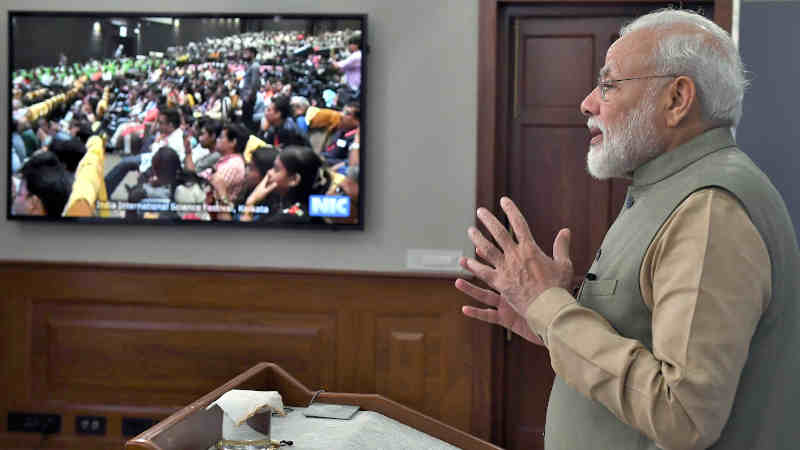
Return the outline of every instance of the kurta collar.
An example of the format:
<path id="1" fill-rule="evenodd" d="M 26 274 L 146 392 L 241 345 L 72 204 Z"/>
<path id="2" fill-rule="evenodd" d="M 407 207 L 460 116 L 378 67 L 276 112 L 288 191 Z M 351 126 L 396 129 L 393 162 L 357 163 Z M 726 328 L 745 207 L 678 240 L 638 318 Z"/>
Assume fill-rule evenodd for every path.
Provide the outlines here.
<path id="1" fill-rule="evenodd" d="M 686 167 L 711 153 L 727 148 L 736 146 L 730 127 L 722 127 L 709 130 L 674 149 L 664 153 L 644 164 L 633 172 L 633 186 L 643 186 L 656 183 L 680 171 Z"/>

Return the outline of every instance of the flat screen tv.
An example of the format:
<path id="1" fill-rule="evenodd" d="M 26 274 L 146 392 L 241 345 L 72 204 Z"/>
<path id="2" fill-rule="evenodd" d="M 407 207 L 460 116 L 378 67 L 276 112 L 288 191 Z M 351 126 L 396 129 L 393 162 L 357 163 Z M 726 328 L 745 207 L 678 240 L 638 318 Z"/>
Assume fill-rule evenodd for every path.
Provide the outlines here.
<path id="1" fill-rule="evenodd" d="M 366 114 L 367 16 L 362 14 L 192 14 L 9 11 L 9 93 L 7 216 L 9 220 L 138 224 L 220 224 L 291 228 L 364 229 L 364 178 Z"/>

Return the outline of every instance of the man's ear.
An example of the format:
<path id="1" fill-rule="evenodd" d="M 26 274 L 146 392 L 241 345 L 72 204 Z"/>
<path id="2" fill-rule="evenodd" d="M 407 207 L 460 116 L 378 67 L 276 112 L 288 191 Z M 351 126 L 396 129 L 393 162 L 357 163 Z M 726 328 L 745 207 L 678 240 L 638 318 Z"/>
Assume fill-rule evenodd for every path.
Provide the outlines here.
<path id="1" fill-rule="evenodd" d="M 675 128 L 681 124 L 696 106 L 697 100 L 695 83 L 691 78 L 682 75 L 673 80 L 668 87 L 667 94 L 666 123 L 668 127 Z"/>
<path id="2" fill-rule="evenodd" d="M 294 187 L 300 184 L 301 179 L 301 175 L 298 173 L 296 173 L 289 181 L 289 185 L 292 187 Z"/>

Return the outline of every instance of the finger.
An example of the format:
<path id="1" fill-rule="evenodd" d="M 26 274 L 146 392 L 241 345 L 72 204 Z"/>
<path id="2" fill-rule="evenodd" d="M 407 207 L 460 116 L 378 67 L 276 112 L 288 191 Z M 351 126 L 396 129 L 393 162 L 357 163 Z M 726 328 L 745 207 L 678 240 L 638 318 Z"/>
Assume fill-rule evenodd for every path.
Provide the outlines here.
<path id="1" fill-rule="evenodd" d="M 462 306 L 462 312 L 465 316 L 486 322 L 492 324 L 496 324 L 503 325 L 500 321 L 499 315 L 495 309 L 483 309 L 470 306 Z"/>
<path id="2" fill-rule="evenodd" d="M 533 237 L 528 223 L 515 203 L 509 197 L 502 197 L 500 203 L 502 208 L 509 220 L 512 229 L 519 243 L 527 242 L 532 243 L 535 248 L 539 249 L 538 245 Z"/>
<path id="3" fill-rule="evenodd" d="M 477 210 L 477 215 L 481 221 L 494 238 L 504 253 L 508 253 L 515 245 L 511 236 L 502 224 L 488 209 L 482 207 Z"/>
<path id="4" fill-rule="evenodd" d="M 502 299 L 498 294 L 493 291 L 486 289 L 482 289 L 467 281 L 462 279 L 457 279 L 454 286 L 460 291 L 480 302 L 489 306 L 497 307 Z"/>
<path id="5" fill-rule="evenodd" d="M 555 261 L 562 262 L 570 261 L 570 256 L 571 234 L 570 229 L 565 228 L 560 230 L 554 241 L 553 250 L 553 256 Z"/>
<path id="6" fill-rule="evenodd" d="M 487 239 L 484 236 L 477 228 L 471 226 L 468 229 L 468 235 L 475 246 L 477 255 L 485 259 L 496 268 L 502 260 L 502 253 Z"/>
<path id="7" fill-rule="evenodd" d="M 462 257 L 459 262 L 462 267 L 472 273 L 477 277 L 491 286 L 493 285 L 494 275 L 494 269 L 486 265 L 480 263 L 474 259 Z"/>
<path id="8" fill-rule="evenodd" d="M 259 184 L 262 188 L 267 185 L 269 181 L 270 174 L 268 171 L 263 178 L 261 180 Z"/>

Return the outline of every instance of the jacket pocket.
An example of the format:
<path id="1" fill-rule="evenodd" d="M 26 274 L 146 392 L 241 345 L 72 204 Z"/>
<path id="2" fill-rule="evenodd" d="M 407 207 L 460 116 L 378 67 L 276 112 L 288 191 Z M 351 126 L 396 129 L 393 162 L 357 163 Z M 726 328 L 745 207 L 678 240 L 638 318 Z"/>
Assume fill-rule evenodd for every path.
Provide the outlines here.
<path id="1" fill-rule="evenodd" d="M 610 296 L 615 294 L 617 286 L 618 280 L 585 280 L 581 289 L 581 299 L 585 296 L 593 297 L 598 296 Z"/>

